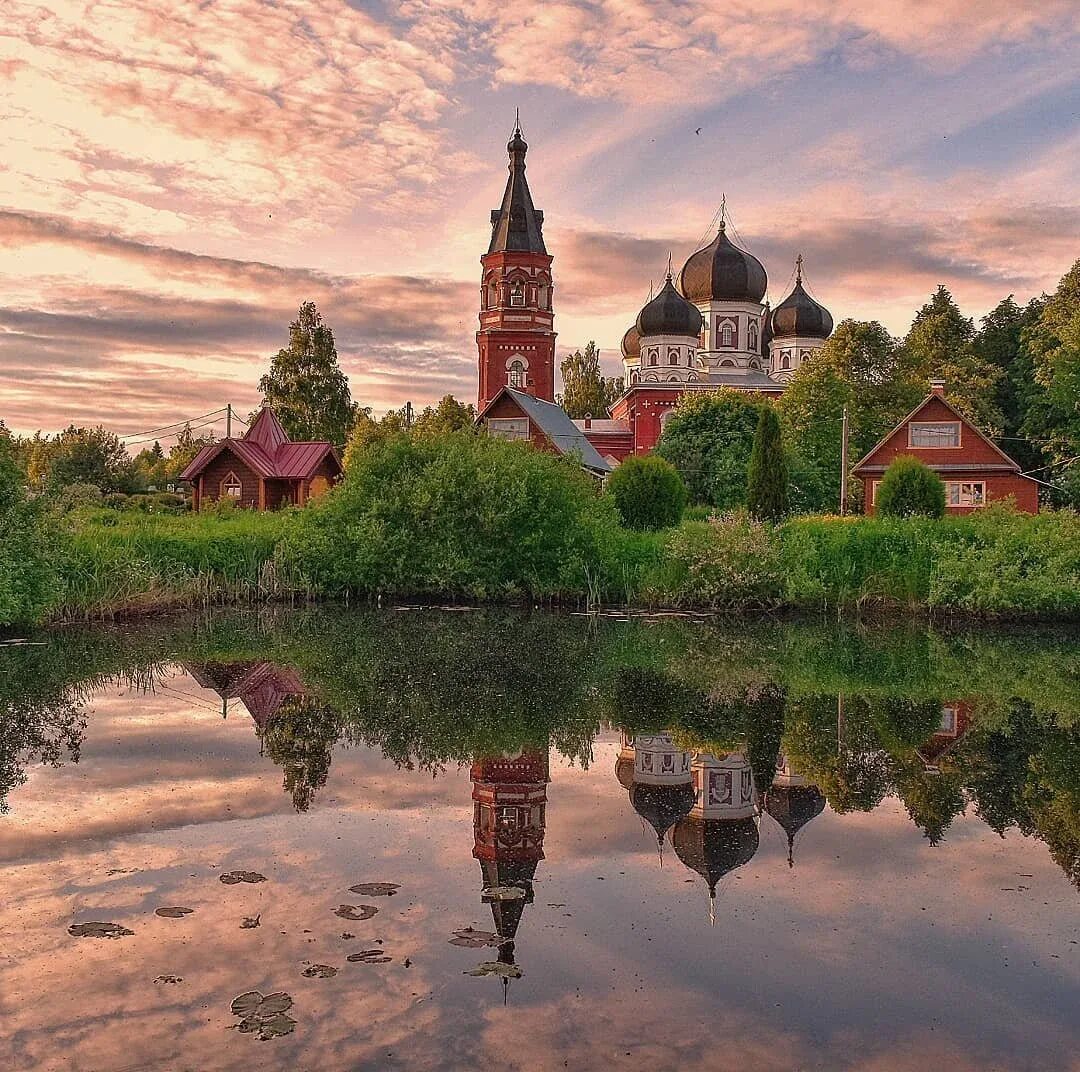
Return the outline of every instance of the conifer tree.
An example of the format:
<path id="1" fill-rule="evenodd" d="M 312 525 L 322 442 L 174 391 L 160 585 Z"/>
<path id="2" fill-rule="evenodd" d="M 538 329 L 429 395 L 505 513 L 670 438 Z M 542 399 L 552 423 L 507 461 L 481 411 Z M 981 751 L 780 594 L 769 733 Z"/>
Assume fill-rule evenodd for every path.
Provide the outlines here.
<path id="1" fill-rule="evenodd" d="M 788 513 L 788 471 L 783 449 L 780 422 L 775 409 L 770 405 L 765 405 L 761 409 L 748 467 L 748 504 L 751 515 L 760 520 L 778 521 Z"/>

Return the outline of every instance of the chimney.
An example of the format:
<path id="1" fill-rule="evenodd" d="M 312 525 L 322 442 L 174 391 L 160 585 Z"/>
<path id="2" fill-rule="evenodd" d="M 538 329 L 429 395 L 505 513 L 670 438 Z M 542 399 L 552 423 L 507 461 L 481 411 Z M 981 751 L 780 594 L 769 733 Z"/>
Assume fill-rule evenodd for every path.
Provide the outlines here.
<path id="1" fill-rule="evenodd" d="M 939 397 L 943 397 L 945 392 L 945 380 L 940 378 L 930 378 L 930 386 L 931 394 Z"/>
<path id="2" fill-rule="evenodd" d="M 586 413 L 584 420 L 584 428 L 587 430 L 591 428 L 592 418 L 591 413 Z"/>

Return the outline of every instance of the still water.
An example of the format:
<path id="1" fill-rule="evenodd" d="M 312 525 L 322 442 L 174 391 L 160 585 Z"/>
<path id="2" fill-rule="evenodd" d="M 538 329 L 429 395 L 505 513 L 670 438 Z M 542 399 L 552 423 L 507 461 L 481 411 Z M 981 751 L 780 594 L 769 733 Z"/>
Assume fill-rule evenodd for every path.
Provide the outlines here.
<path id="1" fill-rule="evenodd" d="M 0 1068 L 18 1070 L 545 1070 L 573 1069 L 904 1070 L 1080 1070 L 1080 655 L 1071 635 L 655 618 L 622 619 L 402 607 L 383 611 L 282 611 L 55 632 L 0 648 Z"/>

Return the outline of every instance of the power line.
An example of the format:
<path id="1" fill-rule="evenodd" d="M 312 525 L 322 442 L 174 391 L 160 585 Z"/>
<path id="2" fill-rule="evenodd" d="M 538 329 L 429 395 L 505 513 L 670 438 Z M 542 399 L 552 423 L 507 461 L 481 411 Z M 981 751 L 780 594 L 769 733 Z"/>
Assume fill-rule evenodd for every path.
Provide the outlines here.
<path id="1" fill-rule="evenodd" d="M 182 434 L 185 430 L 196 431 L 200 430 L 215 424 L 218 424 L 226 418 L 218 417 L 214 419 L 197 425 L 185 424 L 180 430 L 160 436 L 151 436 L 150 438 L 130 441 L 125 443 L 125 447 L 129 447 L 150 442 L 157 442 L 163 439 L 169 439 L 177 437 Z"/>
<path id="2" fill-rule="evenodd" d="M 198 417 L 188 418 L 157 428 L 153 428 L 149 430 L 126 434 L 118 437 L 122 440 L 137 437 L 149 436 L 155 433 L 189 424 L 195 421 L 199 421 L 225 411 L 225 406 Z"/>

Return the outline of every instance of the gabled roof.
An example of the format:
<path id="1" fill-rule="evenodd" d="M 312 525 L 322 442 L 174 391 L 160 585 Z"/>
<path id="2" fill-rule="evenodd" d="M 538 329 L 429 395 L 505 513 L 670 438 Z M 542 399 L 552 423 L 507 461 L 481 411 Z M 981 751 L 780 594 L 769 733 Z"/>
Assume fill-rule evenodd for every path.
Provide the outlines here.
<path id="1" fill-rule="evenodd" d="M 183 480 L 193 480 L 225 449 L 230 449 L 238 459 L 259 476 L 268 479 L 304 479 L 313 475 L 326 457 L 330 454 L 340 467 L 340 460 L 332 444 L 326 441 L 291 442 L 273 410 L 264 406 L 242 439 L 227 438 L 204 446 L 179 477 Z"/>
<path id="2" fill-rule="evenodd" d="M 488 404 L 476 420 L 481 421 L 498 400 L 505 395 L 509 396 L 561 454 L 579 454 L 583 467 L 598 473 L 605 474 L 612 472 L 613 466 L 603 458 L 586 437 L 584 432 L 571 420 L 566 412 L 559 406 L 505 385 Z"/>
<path id="3" fill-rule="evenodd" d="M 1007 463 L 1002 467 L 1022 475 L 1020 465 L 999 447 L 941 394 L 932 391 L 920 403 L 899 422 L 857 462 L 852 471 L 856 473 L 865 468 L 871 468 L 868 464 L 870 460 L 898 431 L 915 418 L 933 401 L 939 402 L 947 409 L 968 429 L 972 431 Z M 962 469 L 998 467 L 975 462 L 967 464 L 955 463 L 948 468 Z M 930 468 L 947 468 L 929 463 Z"/>

